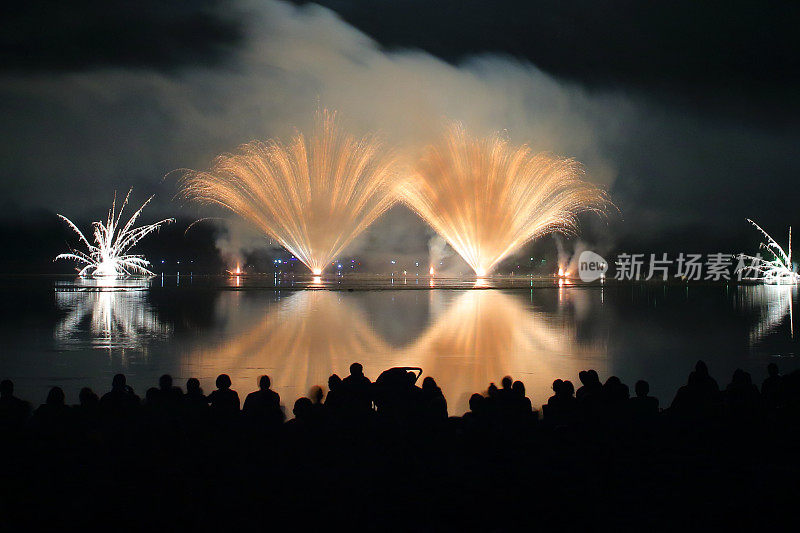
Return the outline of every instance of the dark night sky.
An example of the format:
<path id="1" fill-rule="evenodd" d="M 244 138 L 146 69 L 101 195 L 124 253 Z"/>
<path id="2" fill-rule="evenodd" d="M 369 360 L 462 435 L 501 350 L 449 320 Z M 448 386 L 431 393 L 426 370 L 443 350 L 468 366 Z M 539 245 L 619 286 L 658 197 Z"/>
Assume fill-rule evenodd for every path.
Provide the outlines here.
<path id="1" fill-rule="evenodd" d="M 184 225 L 203 213 L 174 201 L 175 179 L 164 175 L 177 168 L 206 166 L 214 155 L 253 138 L 286 134 L 307 123 L 318 104 L 339 108 L 359 128 L 379 129 L 399 144 L 412 146 L 430 131 L 429 117 L 460 119 L 477 131 L 507 129 L 511 139 L 582 159 L 590 176 L 607 185 L 622 214 L 588 236 L 620 249 L 665 250 L 723 250 L 751 245 L 755 237 L 743 219 L 753 217 L 782 238 L 788 225 L 800 226 L 797 212 L 800 132 L 800 71 L 798 67 L 800 4 L 793 1 L 635 1 L 322 0 L 291 5 L 274 1 L 82 1 L 68 3 L 49 1 L 16 4 L 0 21 L 0 113 L 3 117 L 0 175 L 0 245 L 19 244 L 21 235 L 48 235 L 55 210 L 84 221 L 100 216 L 114 191 L 134 186 L 137 199 L 158 194 L 150 216 L 177 214 Z M 362 238 L 362 246 L 400 247 L 414 253 L 426 247 L 424 228 L 406 213 L 392 213 Z M 53 256 L 60 251 L 67 232 L 57 238 L 34 240 L 25 257 Z M 200 244 L 182 242 L 182 230 L 163 236 L 180 249 Z M 0 270 L 19 267 L 4 260 Z"/>

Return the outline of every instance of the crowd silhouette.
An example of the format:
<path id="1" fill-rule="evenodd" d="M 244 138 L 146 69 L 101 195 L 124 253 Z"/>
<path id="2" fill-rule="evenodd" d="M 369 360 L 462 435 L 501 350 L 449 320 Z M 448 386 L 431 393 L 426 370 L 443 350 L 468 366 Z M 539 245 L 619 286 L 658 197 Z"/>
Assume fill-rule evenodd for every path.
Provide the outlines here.
<path id="1" fill-rule="evenodd" d="M 13 516 L 25 522 L 83 522 L 124 512 L 139 526 L 166 513 L 191 524 L 253 525 L 279 516 L 300 527 L 310 520 L 324 526 L 331 513 L 350 508 L 349 524 L 367 529 L 404 529 L 424 514 L 424 529 L 476 529 L 507 530 L 537 523 L 559 525 L 565 518 L 588 525 L 611 505 L 620 524 L 634 525 L 647 518 L 665 523 L 763 524 L 797 496 L 797 421 L 800 416 L 800 371 L 783 376 L 772 363 L 759 389 L 748 372 L 738 369 L 723 390 L 700 360 L 670 403 L 662 408 L 644 380 L 635 383 L 633 396 L 618 376 L 602 381 L 595 370 L 580 371 L 578 390 L 570 380 L 556 379 L 542 413 L 534 409 L 522 382 L 508 377 L 469 398 L 469 410 L 461 416 L 448 416 L 448 404 L 435 379 L 418 368 L 391 368 L 370 380 L 359 363 L 351 364 L 347 377 L 330 376 L 326 391 L 318 386 L 294 402 L 288 418 L 268 376 L 261 376 L 242 404 L 228 374 L 217 376 L 215 390 L 206 395 L 195 377 L 186 381 L 185 392 L 167 374 L 140 399 L 122 374 L 114 375 L 110 390 L 101 396 L 88 388 L 80 389 L 78 405 L 68 406 L 62 388 L 54 386 L 38 408 L 15 396 L 12 380 L 0 381 L 0 429 L 4 475 L 0 520 Z"/>

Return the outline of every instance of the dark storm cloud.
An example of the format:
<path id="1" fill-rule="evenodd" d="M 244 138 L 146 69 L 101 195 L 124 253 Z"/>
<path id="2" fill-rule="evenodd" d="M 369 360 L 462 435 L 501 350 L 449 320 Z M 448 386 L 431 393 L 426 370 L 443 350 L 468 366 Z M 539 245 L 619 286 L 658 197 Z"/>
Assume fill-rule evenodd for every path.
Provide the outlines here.
<path id="1" fill-rule="evenodd" d="M 3 69 L 36 72 L 122 66 L 169 69 L 188 64 L 213 63 L 225 58 L 240 42 L 242 35 L 239 20 L 228 11 L 230 3 L 223 0 L 77 0 L 71 1 L 38 0 L 28 2 L 18 1 L 6 6 L 0 24 L 0 65 Z"/>

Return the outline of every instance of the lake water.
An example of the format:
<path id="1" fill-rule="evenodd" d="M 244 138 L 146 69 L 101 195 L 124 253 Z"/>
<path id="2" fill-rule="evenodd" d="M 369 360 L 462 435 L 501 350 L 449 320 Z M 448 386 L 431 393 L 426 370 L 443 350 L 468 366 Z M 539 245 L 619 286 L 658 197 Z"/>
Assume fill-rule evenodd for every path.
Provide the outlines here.
<path id="1" fill-rule="evenodd" d="M 83 385 L 104 393 L 109 387 L 112 375 L 122 371 L 140 396 L 165 373 L 172 374 L 182 387 L 188 377 L 197 377 L 208 393 L 218 373 L 228 373 L 241 397 L 255 389 L 258 375 L 269 374 L 289 413 L 293 402 L 315 385 L 325 385 L 331 372 L 346 376 L 350 362 L 361 361 L 369 378 L 392 366 L 416 366 L 435 378 L 447 396 L 450 414 L 463 414 L 469 396 L 508 375 L 524 382 L 534 405 L 541 405 L 551 394 L 550 385 L 556 377 L 576 382 L 578 371 L 594 367 L 604 379 L 615 374 L 632 387 L 637 379 L 647 379 L 653 393 L 667 405 L 697 360 L 703 358 L 723 387 L 738 366 L 750 372 L 759 385 L 769 362 L 777 362 L 784 373 L 800 367 L 791 309 L 797 305 L 797 287 L 761 286 L 608 284 L 581 286 L 525 277 L 487 281 L 476 287 L 474 280 L 352 278 L 279 280 L 267 278 L 172 277 L 112 282 L 19 278 L 1 280 L 0 377 L 14 379 L 18 395 L 39 404 L 50 386 L 61 385 L 72 403 Z"/>

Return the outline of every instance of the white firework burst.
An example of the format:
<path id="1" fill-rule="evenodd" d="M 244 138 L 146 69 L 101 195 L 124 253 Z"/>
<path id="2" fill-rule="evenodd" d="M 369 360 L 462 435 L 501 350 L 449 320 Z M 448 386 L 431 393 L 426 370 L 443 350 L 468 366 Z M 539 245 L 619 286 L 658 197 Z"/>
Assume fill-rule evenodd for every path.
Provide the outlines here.
<path id="1" fill-rule="evenodd" d="M 116 210 L 116 193 L 105 223 L 98 221 L 92 224 L 95 244 L 91 243 L 72 221 L 60 214 L 57 215 L 68 224 L 77 234 L 87 249 L 85 252 L 73 248 L 70 253 L 59 254 L 54 260 L 73 260 L 79 263 L 78 274 L 82 277 L 124 277 L 133 275 L 142 276 L 154 276 L 153 272 L 148 269 L 150 263 L 141 255 L 130 254 L 126 253 L 144 237 L 157 230 L 163 225 L 175 221 L 171 218 L 162 220 L 153 224 L 138 227 L 134 227 L 135 222 L 154 196 L 149 197 L 122 227 L 121 218 L 130 196 L 132 188 L 126 196 L 118 212 Z"/>
<path id="2" fill-rule="evenodd" d="M 742 279 L 754 280 L 772 284 L 797 284 L 800 280 L 800 274 L 794 271 L 791 254 L 791 227 L 789 228 L 788 245 L 788 251 L 784 250 L 770 235 L 751 219 L 747 219 L 754 227 L 758 229 L 767 240 L 759 245 L 764 250 L 771 255 L 772 259 L 764 258 L 759 255 L 755 256 L 739 254 L 739 265 L 736 270 L 742 272 L 747 271 L 750 275 Z M 750 265 L 744 266 L 744 260 L 750 260 Z"/>

